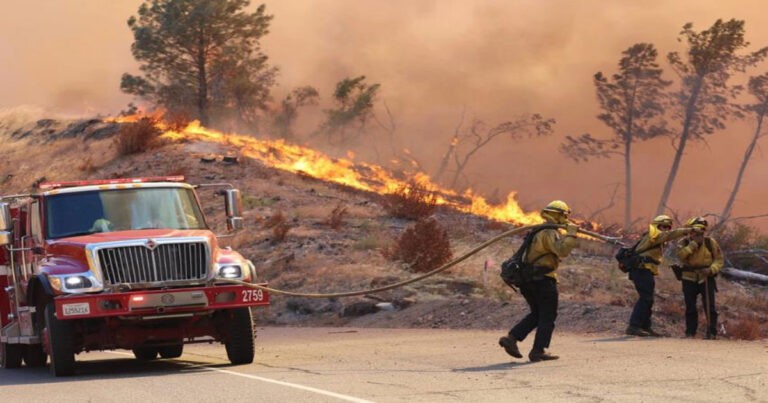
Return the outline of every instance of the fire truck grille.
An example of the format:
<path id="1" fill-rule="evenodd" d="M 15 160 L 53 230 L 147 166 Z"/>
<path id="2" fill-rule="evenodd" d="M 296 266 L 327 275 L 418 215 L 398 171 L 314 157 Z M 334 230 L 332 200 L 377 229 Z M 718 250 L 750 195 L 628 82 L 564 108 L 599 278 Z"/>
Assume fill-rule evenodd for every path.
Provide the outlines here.
<path id="1" fill-rule="evenodd" d="M 98 250 L 98 258 L 105 280 L 105 284 L 143 283 L 173 281 L 201 280 L 206 278 L 208 273 L 207 249 L 205 242 L 187 243 L 158 244 L 153 250 L 142 245 L 107 248 Z"/>

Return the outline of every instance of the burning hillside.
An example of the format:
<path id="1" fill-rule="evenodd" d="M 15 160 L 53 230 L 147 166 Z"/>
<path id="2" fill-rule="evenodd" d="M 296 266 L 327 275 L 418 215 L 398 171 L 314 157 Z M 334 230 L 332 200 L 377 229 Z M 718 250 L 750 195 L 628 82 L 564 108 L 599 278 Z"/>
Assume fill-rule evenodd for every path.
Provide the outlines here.
<path id="1" fill-rule="evenodd" d="M 381 194 L 390 194 L 408 189 L 413 183 L 435 194 L 437 204 L 449 207 L 459 211 L 486 217 L 495 220 L 524 225 L 543 222 L 538 212 L 525 212 L 518 203 L 514 192 L 509 194 L 505 205 L 492 205 L 485 198 L 474 193 L 471 189 L 461 194 L 433 183 L 428 175 L 420 172 L 410 175 L 398 175 L 378 165 L 359 162 L 355 162 L 351 153 L 348 158 L 335 159 L 316 150 L 278 140 L 259 139 L 251 136 L 236 134 L 228 134 L 203 127 L 197 121 L 193 121 L 181 130 L 171 130 L 167 124 L 161 122 L 157 125 L 164 131 L 162 137 L 174 140 L 197 140 L 230 145 L 239 149 L 242 156 L 258 160 L 268 166 L 290 172 L 303 174 L 322 180 L 347 186 L 356 189 Z M 135 115 L 113 119 L 114 121 L 123 123 L 137 121 L 141 116 Z"/>

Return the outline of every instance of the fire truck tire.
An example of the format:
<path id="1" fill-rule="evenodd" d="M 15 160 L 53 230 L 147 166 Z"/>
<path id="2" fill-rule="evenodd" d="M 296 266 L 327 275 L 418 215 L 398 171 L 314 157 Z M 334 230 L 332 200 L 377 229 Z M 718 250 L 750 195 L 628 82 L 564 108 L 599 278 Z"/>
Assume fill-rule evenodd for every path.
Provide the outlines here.
<path id="1" fill-rule="evenodd" d="M 183 352 L 183 343 L 179 343 L 179 344 L 167 346 L 163 346 L 158 348 L 159 355 L 163 358 L 169 359 L 172 358 L 177 358 L 181 356 Z"/>
<path id="2" fill-rule="evenodd" d="M 135 358 L 141 361 L 151 361 L 157 359 L 158 353 L 158 349 L 153 347 L 137 347 L 132 350 L 135 356 Z"/>
<path id="3" fill-rule="evenodd" d="M 52 301 L 45 307 L 45 322 L 47 330 L 50 361 L 50 372 L 56 377 L 73 375 L 75 371 L 75 363 L 73 341 L 73 332 L 71 322 L 58 320 L 55 315 L 55 306 Z"/>
<path id="4" fill-rule="evenodd" d="M 225 346 L 228 358 L 233 365 L 245 364 L 249 364 L 253 362 L 255 353 L 253 323 L 250 308 L 237 308 L 229 310 L 227 313 L 229 320 L 227 324 L 228 330 L 228 339 L 225 343 Z"/>
<path id="5" fill-rule="evenodd" d="M 44 367 L 47 361 L 47 356 L 41 344 L 33 344 L 31 345 L 26 345 L 23 354 L 23 358 L 26 366 L 31 367 Z"/>
<path id="6" fill-rule="evenodd" d="M 22 361 L 23 345 L 17 344 L 12 344 L 2 343 L 0 346 L 0 367 L 8 369 L 13 369 L 21 367 Z"/>

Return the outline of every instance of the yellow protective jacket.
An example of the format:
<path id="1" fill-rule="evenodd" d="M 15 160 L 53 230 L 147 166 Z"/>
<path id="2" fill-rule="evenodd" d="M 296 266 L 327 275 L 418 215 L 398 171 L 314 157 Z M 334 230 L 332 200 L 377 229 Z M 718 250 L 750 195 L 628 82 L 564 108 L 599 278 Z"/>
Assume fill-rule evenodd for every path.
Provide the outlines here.
<path id="1" fill-rule="evenodd" d="M 663 248 L 665 243 L 671 241 L 681 238 L 694 231 L 692 228 L 679 228 L 674 230 L 664 231 L 651 231 L 643 235 L 635 250 L 644 251 L 638 255 L 654 260 L 641 264 L 640 268 L 650 270 L 654 276 L 658 275 L 658 266 L 663 262 Z"/>
<path id="2" fill-rule="evenodd" d="M 533 263 L 535 267 L 546 267 L 553 270 L 545 275 L 557 280 L 556 271 L 559 265 L 560 260 L 568 255 L 574 248 L 578 246 L 578 240 L 575 235 L 567 235 L 561 236 L 560 232 L 556 229 L 542 229 L 535 235 L 525 259 L 527 263 Z"/>
<path id="3" fill-rule="evenodd" d="M 677 256 L 683 265 L 682 279 L 699 283 L 703 283 L 707 277 L 714 276 L 722 269 L 724 262 L 722 251 L 715 239 L 707 236 L 702 244 L 690 239 L 685 239 L 678 241 L 679 248 L 677 252 Z"/>

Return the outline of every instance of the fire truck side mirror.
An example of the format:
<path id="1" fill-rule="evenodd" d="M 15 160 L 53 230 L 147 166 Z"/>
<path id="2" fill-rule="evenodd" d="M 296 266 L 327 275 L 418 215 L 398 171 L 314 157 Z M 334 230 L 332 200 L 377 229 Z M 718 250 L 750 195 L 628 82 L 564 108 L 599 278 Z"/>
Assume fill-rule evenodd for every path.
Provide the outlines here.
<path id="1" fill-rule="evenodd" d="M 0 203 L 0 245 L 7 245 L 11 243 L 12 238 L 11 234 L 11 230 L 13 225 L 10 213 L 10 209 L 8 203 Z"/>
<path id="2" fill-rule="evenodd" d="M 222 191 L 225 198 L 225 205 L 227 220 L 227 227 L 229 231 L 234 231 L 242 229 L 244 225 L 242 214 L 242 205 L 241 194 L 238 189 L 226 189 Z"/>
<path id="3" fill-rule="evenodd" d="M 12 229 L 13 225 L 10 212 L 10 208 L 8 203 L 0 203 L 0 231 L 9 231 Z"/>

